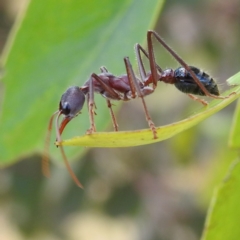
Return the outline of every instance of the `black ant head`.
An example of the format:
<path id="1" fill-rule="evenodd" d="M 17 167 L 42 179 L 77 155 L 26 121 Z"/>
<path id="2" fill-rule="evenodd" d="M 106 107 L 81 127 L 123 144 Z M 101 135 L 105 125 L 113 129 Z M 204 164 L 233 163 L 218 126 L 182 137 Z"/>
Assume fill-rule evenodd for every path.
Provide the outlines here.
<path id="1" fill-rule="evenodd" d="M 68 122 L 78 114 L 81 110 L 84 104 L 85 100 L 85 96 L 84 94 L 79 87 L 75 86 L 70 86 L 62 96 L 59 105 L 59 112 L 65 116 L 62 122 L 61 123 L 59 130 L 60 134 L 62 133 L 64 129 Z"/>

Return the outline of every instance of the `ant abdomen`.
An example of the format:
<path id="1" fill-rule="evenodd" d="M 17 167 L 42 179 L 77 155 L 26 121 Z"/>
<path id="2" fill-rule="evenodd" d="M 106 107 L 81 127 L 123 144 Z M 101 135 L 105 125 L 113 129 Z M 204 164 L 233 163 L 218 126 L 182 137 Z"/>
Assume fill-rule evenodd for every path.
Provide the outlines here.
<path id="1" fill-rule="evenodd" d="M 181 67 L 178 67 L 174 72 L 175 81 L 174 85 L 175 85 L 177 89 L 185 93 L 198 95 L 205 96 L 205 94 L 195 81 L 192 76 L 185 68 Z M 219 92 L 218 87 L 215 81 L 208 74 L 193 66 L 189 66 L 203 85 L 208 91 L 210 93 L 217 96 L 219 95 Z"/>

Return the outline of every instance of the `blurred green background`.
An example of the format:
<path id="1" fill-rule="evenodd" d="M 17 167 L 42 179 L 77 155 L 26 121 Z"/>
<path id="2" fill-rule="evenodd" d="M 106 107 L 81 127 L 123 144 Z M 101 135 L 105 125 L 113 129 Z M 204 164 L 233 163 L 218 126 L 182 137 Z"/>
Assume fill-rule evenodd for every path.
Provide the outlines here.
<path id="1" fill-rule="evenodd" d="M 21 239 L 67 239 L 116 240 L 121 239 L 176 240 L 192 240 L 199 239 L 202 232 L 207 210 L 214 188 L 225 175 L 230 164 L 236 157 L 236 153 L 228 149 L 227 142 L 235 104 L 231 105 L 197 126 L 166 141 L 146 146 L 120 149 L 86 149 L 86 153 L 71 164 L 75 172 L 84 185 L 85 190 L 79 190 L 73 182 L 64 166 L 60 164 L 54 164 L 51 169 L 52 173 L 51 179 L 45 179 L 41 172 L 41 154 L 35 154 L 29 157 L 21 157 L 21 161 L 0 171 L 0 216 L 1 238 L 10 240 Z M 226 89 L 225 80 L 239 71 L 240 56 L 239 52 L 240 36 L 239 26 L 240 18 L 240 4 L 238 0 L 188 1 L 167 0 L 163 8 L 155 29 L 183 59 L 191 65 L 196 65 L 211 74 L 219 82 L 221 90 Z M 187 117 L 201 106 L 177 90 L 172 86 L 160 83 L 155 93 L 146 99 L 151 116 L 157 126 L 174 122 Z M 118 123 L 121 130 L 129 130 L 147 128 L 141 102 L 136 100 L 122 105 L 117 114 Z M 0 0 L 0 45 L 2 50 L 10 30 L 25 1 L 21 0 Z M 164 68 L 170 67 L 175 68 L 179 65 L 156 43 L 155 47 L 158 63 Z M 112 127 L 110 122 L 107 131 L 111 131 Z M 121 59 L 125 56 L 115 56 L 115 58 Z M 102 113 L 98 108 L 98 116 Z M 59 100 L 57 95 L 56 108 Z M 150 16 L 140 16 L 146 19 Z"/>

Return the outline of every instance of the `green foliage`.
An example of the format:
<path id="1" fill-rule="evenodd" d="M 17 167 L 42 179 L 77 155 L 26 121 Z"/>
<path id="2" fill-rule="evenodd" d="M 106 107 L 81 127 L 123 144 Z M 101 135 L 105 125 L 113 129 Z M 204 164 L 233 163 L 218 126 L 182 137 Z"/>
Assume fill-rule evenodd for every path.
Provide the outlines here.
<path id="1" fill-rule="evenodd" d="M 125 71 L 123 61 L 123 56 L 129 56 L 133 63 L 134 57 L 133 47 L 135 43 L 146 41 L 146 31 L 153 26 L 163 1 L 154 0 L 148 1 L 129 0 L 119 1 L 103 0 L 98 4 L 92 1 L 82 0 L 59 1 L 55 0 L 32 0 L 24 13 L 18 18 L 4 53 L 3 62 L 5 73 L 2 82 L 1 96 L 0 143 L 0 166 L 6 166 L 18 161 L 25 155 L 31 155 L 34 151 L 42 152 L 47 125 L 50 116 L 58 107 L 58 102 L 63 91 L 70 85 L 81 85 L 86 81 L 92 72 L 99 72 L 98 68 L 103 65 L 116 74 L 120 74 Z M 227 175 L 215 192 L 208 216 L 204 233 L 203 240 L 226 239 L 239 239 L 240 233 L 237 225 L 239 213 L 238 207 L 240 182 L 240 172 L 239 163 L 235 163 Z M 64 142 L 64 144 L 98 147 L 122 147 L 148 144 L 154 142 L 151 131 L 147 129 L 133 132 L 105 133 L 99 132 L 90 136 L 85 136 Z M 164 140 L 199 123 L 203 120 L 219 111 L 238 98 L 240 93 L 239 86 L 230 90 L 236 90 L 236 94 L 225 100 L 212 100 L 208 107 L 201 109 L 193 115 L 179 122 L 157 128 L 159 140 Z M 67 130 L 64 134 L 63 140 L 77 135 L 83 136 L 89 126 L 89 122 L 86 106 L 82 114 L 67 126 Z M 110 119 L 104 99 L 97 97 L 97 105 L 99 113 L 96 118 L 97 129 L 101 131 L 105 129 Z M 234 118 L 233 125 L 229 142 L 231 147 L 239 148 L 240 144 L 239 124 L 240 114 L 240 104 L 238 104 Z M 85 148 L 72 148 L 66 147 L 67 155 L 72 157 L 83 152 Z M 52 157 L 61 159 L 58 150 L 53 145 L 50 152 Z M 239 73 L 229 81 L 233 84 L 239 84 Z M 21 188 L 17 185 L 16 189 L 28 189 L 25 185 Z M 32 197 L 32 190 L 27 193 Z"/>
<path id="2" fill-rule="evenodd" d="M 225 177 L 220 184 L 216 188 L 212 198 L 211 204 L 208 211 L 208 214 L 202 238 L 202 240 L 234 239 L 239 239 L 240 235 L 240 230 L 238 225 L 238 221 L 240 213 L 239 203 L 240 195 L 238 190 L 240 186 L 240 164 L 239 159 L 232 163 L 231 167 L 227 172 Z M 239 149 L 240 145 L 240 136 L 239 132 L 240 126 L 239 122 L 240 118 L 240 105 L 238 101 L 233 121 L 232 127 L 229 139 L 229 147 Z M 232 77 L 227 81 L 231 84 L 239 84 L 238 80 L 240 75 L 238 72 L 235 76 L 236 77 Z"/>
<path id="3" fill-rule="evenodd" d="M 115 74 L 119 74 L 125 71 L 122 57 L 127 56 L 134 62 L 134 54 L 133 47 L 136 42 L 143 41 L 146 37 L 146 31 L 155 21 L 162 2 L 157 0 L 145 1 L 130 0 L 118 1 L 104 0 L 98 3 L 85 0 L 71 0 L 67 1 L 47 0 L 40 1 L 31 0 L 27 9 L 18 20 L 13 30 L 3 59 L 5 75 L 3 79 L 4 91 L 4 99 L 1 112 L 0 133 L 0 164 L 4 166 L 19 160 L 21 156 L 32 154 L 36 150 L 42 152 L 45 134 L 47 129 L 47 122 L 53 112 L 57 109 L 60 96 L 69 85 L 82 85 L 88 78 L 92 72 L 99 72 L 99 68 L 104 65 Z M 89 126 L 89 120 L 87 115 L 75 121 L 68 128 L 68 136 L 72 136 L 77 133 L 83 134 Z M 110 119 L 105 117 L 108 110 L 103 99 L 99 98 L 97 104 L 101 112 L 96 119 L 98 129 L 104 129 Z M 59 157 L 58 151 L 53 147 L 50 152 L 55 159 Z M 72 149 L 68 152 L 68 156 L 78 153 L 84 149 Z M 138 17 L 143 15 L 149 17 Z M 102 110 L 100 105 L 104 105 Z"/>
<path id="4" fill-rule="evenodd" d="M 229 147 L 233 148 L 234 149 L 239 149 L 240 147 L 240 116 L 240 103 L 238 100 L 238 104 L 237 104 L 233 120 L 233 122 L 229 139 Z"/>
<path id="5" fill-rule="evenodd" d="M 222 182 L 218 187 L 215 192 L 212 199 L 212 203 L 209 209 L 208 217 L 206 222 L 203 236 L 202 240 L 235 239 L 239 239 L 240 233 L 238 222 L 239 217 L 240 213 L 239 202 L 240 194 L 238 190 L 240 185 L 240 162 L 236 160 L 232 165 L 227 174 L 225 178 Z"/>

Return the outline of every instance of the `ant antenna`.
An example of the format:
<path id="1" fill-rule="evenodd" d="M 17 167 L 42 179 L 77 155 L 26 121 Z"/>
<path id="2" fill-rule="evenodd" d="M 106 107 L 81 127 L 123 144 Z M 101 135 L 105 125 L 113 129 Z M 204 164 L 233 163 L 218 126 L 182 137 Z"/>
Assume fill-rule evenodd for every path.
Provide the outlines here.
<path id="1" fill-rule="evenodd" d="M 59 131 L 59 118 L 62 113 L 61 111 L 56 111 L 51 117 L 49 122 L 47 135 L 46 138 L 45 145 L 45 149 L 43 158 L 42 163 L 42 171 L 45 176 L 48 177 L 50 176 L 49 163 L 49 154 L 50 136 L 54 117 L 57 115 L 55 125 L 55 129 L 57 138 L 57 142 L 61 142 L 62 141 L 60 133 L 61 132 L 61 128 Z M 78 187 L 83 188 L 83 186 L 78 179 L 72 170 L 66 156 L 63 146 L 59 145 L 60 150 L 65 164 L 70 175 Z M 66 121 L 66 123 L 63 127 L 67 124 L 68 121 Z"/>

